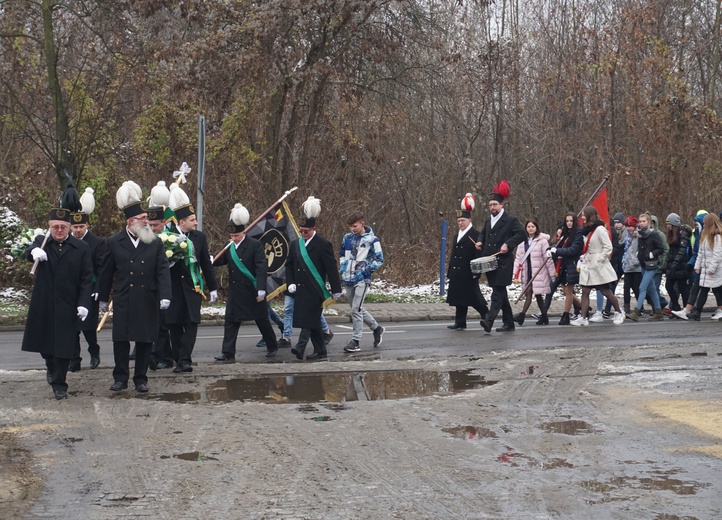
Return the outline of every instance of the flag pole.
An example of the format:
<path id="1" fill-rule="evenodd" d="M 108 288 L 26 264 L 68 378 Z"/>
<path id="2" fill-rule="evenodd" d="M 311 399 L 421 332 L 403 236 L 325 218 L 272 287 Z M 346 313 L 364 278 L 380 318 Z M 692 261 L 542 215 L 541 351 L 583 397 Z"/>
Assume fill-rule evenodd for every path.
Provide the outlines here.
<path id="1" fill-rule="evenodd" d="M 282 196 L 269 207 L 254 220 L 251 224 L 247 225 L 245 229 L 241 234 L 244 235 L 258 223 L 271 211 L 279 204 L 290 194 L 294 191 L 298 189 L 296 186 L 285 192 Z M 218 254 L 213 257 L 212 262 L 213 263 L 229 248 L 233 241 L 229 241 L 225 246 Z"/>
<path id="2" fill-rule="evenodd" d="M 577 218 L 580 218 L 585 208 L 590 205 L 593 200 L 598 196 L 611 176 L 611 171 L 605 175 L 605 176 L 600 184 L 596 189 L 592 195 L 587 201 L 577 215 Z M 552 257 L 546 257 L 544 262 L 529 281 L 524 286 L 521 292 L 513 304 L 517 304 L 526 292 L 540 272 L 545 268 L 547 263 Z M 560 238 L 553 247 L 557 247 L 561 243 L 561 238 Z"/>

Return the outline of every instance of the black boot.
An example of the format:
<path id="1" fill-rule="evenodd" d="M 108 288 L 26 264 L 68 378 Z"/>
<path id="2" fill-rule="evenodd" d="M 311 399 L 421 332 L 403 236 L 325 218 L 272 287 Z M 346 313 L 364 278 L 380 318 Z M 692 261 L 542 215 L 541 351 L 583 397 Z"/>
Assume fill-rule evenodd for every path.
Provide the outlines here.
<path id="1" fill-rule="evenodd" d="M 537 325 L 548 325 L 549 323 L 548 316 L 546 312 L 544 312 L 537 321 L 536 324 Z"/>
<path id="2" fill-rule="evenodd" d="M 564 312 L 559 323 L 559 325 L 569 325 L 570 323 L 570 313 L 566 312 Z"/>
<path id="3" fill-rule="evenodd" d="M 518 314 L 513 317 L 513 321 L 520 325 L 520 326 L 523 325 L 523 324 L 525 320 L 525 312 L 524 314 L 523 312 Z"/>

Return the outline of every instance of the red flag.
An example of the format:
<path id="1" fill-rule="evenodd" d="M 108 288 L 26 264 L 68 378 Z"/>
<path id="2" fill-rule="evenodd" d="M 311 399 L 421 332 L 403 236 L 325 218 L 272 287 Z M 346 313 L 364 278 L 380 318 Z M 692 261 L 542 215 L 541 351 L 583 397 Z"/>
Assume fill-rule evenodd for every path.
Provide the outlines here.
<path id="1" fill-rule="evenodd" d="M 605 226 L 608 230 L 611 229 L 610 222 L 608 207 L 607 190 L 605 186 L 600 192 L 594 200 L 591 205 L 595 207 L 601 220 L 605 223 Z"/>

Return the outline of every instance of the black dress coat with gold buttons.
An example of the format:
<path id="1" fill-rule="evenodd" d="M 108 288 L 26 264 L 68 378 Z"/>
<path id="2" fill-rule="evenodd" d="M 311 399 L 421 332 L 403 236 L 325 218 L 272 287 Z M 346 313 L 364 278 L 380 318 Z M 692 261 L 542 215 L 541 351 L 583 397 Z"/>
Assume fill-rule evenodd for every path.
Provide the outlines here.
<path id="1" fill-rule="evenodd" d="M 124 230 L 106 239 L 107 254 L 99 282 L 99 300 L 108 302 L 112 290 L 113 312 L 112 341 L 153 342 L 157 339 L 159 326 L 160 300 L 172 298 L 169 264 L 161 241 L 158 237 L 149 244 L 139 241 L 136 248 L 127 232 Z"/>
<path id="2" fill-rule="evenodd" d="M 93 284 L 93 273 L 89 246 L 80 240 L 70 236 L 61 244 L 49 238 L 45 248 L 49 260 L 38 263 L 21 350 L 68 359 L 74 358 L 77 339 L 76 325 L 78 305 L 90 309 Z M 36 239 L 34 246 L 41 246 L 44 236 Z M 33 261 L 31 254 L 33 246 L 25 256 L 29 261 Z"/>
<path id="3" fill-rule="evenodd" d="M 231 322 L 253 321 L 268 317 L 267 300 L 257 301 L 257 290 L 267 291 L 267 261 L 264 251 L 264 246 L 259 240 L 246 236 L 237 247 L 233 244 L 215 261 L 215 266 L 228 265 L 229 276 L 228 297 L 224 321 Z M 230 248 L 236 247 L 236 252 L 240 261 L 252 275 L 256 277 L 257 286 L 255 287 L 249 278 L 244 275 L 233 260 Z"/>
<path id="4" fill-rule="evenodd" d="M 469 306 L 482 305 L 483 300 L 479 286 L 479 279 L 480 275 L 472 273 L 470 264 L 472 260 L 481 256 L 480 251 L 476 249 L 475 245 L 478 241 L 479 231 L 471 227 L 462 238 L 458 241 L 458 232 L 454 239 L 449 262 L 447 276 L 449 280 L 447 298 L 447 303 L 452 306 Z"/>

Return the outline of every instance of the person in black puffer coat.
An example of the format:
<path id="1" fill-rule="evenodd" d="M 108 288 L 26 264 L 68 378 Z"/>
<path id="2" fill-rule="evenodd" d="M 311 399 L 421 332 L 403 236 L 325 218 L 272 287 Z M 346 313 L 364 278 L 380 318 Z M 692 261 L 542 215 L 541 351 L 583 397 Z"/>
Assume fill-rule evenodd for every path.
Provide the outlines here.
<path id="1" fill-rule="evenodd" d="M 563 287 L 565 298 L 564 312 L 558 325 L 570 325 L 570 313 L 572 304 L 581 309 L 581 303 L 578 298 L 574 294 L 574 285 L 579 282 L 579 273 L 577 270 L 577 263 L 581 254 L 584 244 L 584 237 L 577 223 L 577 216 L 573 213 L 567 213 L 565 217 L 565 224 L 560 242 L 561 247 L 557 248 L 553 255 L 556 271 L 556 276 L 560 278 L 560 282 Z"/>
<path id="2" fill-rule="evenodd" d="M 669 306 L 672 311 L 678 311 L 688 303 L 689 295 L 689 263 L 692 231 L 690 227 L 682 224 L 679 215 L 671 212 L 666 218 L 667 234 L 667 241 L 670 247 L 667 259 L 667 264 L 665 269 L 666 281 L 665 287 L 669 295 L 670 302 Z M 682 299 L 681 306 L 677 299 L 681 295 Z"/>

